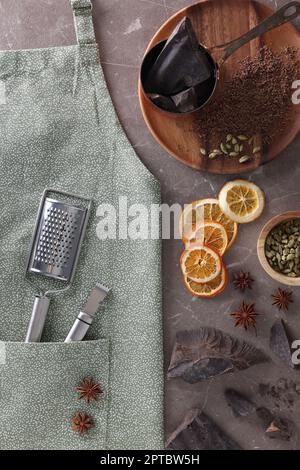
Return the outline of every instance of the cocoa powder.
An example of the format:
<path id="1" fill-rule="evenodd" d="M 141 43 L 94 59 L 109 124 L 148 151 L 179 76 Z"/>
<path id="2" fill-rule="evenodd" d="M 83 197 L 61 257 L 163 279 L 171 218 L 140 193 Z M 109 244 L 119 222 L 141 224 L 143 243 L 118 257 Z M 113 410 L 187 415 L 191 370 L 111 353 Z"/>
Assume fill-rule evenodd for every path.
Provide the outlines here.
<path id="1" fill-rule="evenodd" d="M 283 133 L 290 121 L 290 109 L 293 105 L 291 100 L 293 81 L 299 78 L 299 65 L 296 54 L 297 50 L 291 47 L 287 47 L 278 52 L 274 52 L 265 46 L 260 49 L 257 56 L 253 57 L 248 56 L 239 63 L 239 67 L 230 80 L 224 82 L 219 86 L 220 92 L 199 113 L 197 117 L 196 129 L 201 139 L 207 140 L 212 136 L 221 138 L 228 133 L 236 135 L 241 134 L 251 137 L 255 135 L 260 135 L 264 143 L 270 143 L 279 133 Z"/>

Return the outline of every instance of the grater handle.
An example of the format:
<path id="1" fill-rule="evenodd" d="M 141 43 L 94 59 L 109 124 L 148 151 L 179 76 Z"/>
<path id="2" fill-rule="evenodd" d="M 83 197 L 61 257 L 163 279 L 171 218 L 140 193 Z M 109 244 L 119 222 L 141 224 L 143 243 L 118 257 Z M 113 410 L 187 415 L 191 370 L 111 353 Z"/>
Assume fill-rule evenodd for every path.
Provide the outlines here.
<path id="1" fill-rule="evenodd" d="M 32 314 L 29 324 L 27 332 L 25 341 L 26 343 L 33 342 L 40 342 L 44 326 L 50 303 L 50 299 L 46 296 L 36 296 L 33 307 Z"/>

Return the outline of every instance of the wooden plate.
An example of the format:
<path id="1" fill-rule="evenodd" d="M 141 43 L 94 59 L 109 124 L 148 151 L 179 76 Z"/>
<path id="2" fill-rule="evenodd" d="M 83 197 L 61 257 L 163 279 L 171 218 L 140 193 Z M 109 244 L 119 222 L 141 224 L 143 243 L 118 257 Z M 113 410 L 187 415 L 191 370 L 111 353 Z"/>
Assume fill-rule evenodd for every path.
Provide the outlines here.
<path id="1" fill-rule="evenodd" d="M 252 170 L 273 159 L 289 145 L 297 135 L 300 129 L 300 105 L 294 105 L 291 110 L 292 124 L 285 135 L 279 137 L 263 154 L 241 165 L 236 158 L 229 159 L 224 157 L 212 160 L 201 156 L 199 151 L 200 145 L 199 139 L 194 130 L 195 114 L 180 116 L 163 113 L 153 105 L 145 96 L 139 82 L 139 94 L 140 104 L 143 116 L 153 136 L 168 153 L 183 163 L 195 169 L 213 173 L 226 174 L 240 173 Z M 167 39 L 176 25 L 184 16 L 188 16 L 192 21 L 200 42 L 209 47 L 218 44 L 223 44 L 241 35 L 273 13 L 271 8 L 256 1 L 246 0 L 204 0 L 189 7 L 182 9 L 166 21 L 154 36 L 149 44 L 146 52 L 161 40 Z M 236 70 L 238 61 L 247 55 L 255 56 L 261 46 L 266 45 L 276 52 L 285 46 L 293 46 L 299 48 L 298 55 L 300 61 L 300 36 L 296 28 L 291 23 L 286 23 L 244 46 L 224 63 L 222 72 L 228 76 Z M 277 126 L 280 130 L 280 122 Z"/>

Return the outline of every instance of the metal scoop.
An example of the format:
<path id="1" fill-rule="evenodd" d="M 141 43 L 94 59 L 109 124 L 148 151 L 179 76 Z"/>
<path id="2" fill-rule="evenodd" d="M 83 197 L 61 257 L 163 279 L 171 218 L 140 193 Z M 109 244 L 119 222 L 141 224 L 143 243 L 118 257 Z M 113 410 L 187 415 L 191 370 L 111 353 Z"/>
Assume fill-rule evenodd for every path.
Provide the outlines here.
<path id="1" fill-rule="evenodd" d="M 146 55 L 144 59 L 141 71 L 141 83 L 146 96 L 153 103 L 166 112 L 178 114 L 183 114 L 197 111 L 207 104 L 215 92 L 219 78 L 219 70 L 223 63 L 238 49 L 252 40 L 277 27 L 296 18 L 300 12 L 300 3 L 296 1 L 292 1 L 279 9 L 272 15 L 243 35 L 236 39 L 225 44 L 219 45 L 209 48 L 199 42 L 197 56 L 198 61 L 197 66 L 201 63 L 205 70 L 199 77 L 197 85 L 193 84 L 192 88 L 183 89 L 178 93 L 178 89 L 171 90 L 167 95 L 156 90 L 150 90 L 150 94 L 145 86 L 148 69 L 152 68 L 153 56 L 156 50 L 160 57 L 161 51 L 167 43 L 165 42 L 156 44 Z M 182 68 L 175 69 L 173 65 L 173 75 L 178 71 L 182 74 Z M 196 67 L 196 54 L 194 61 Z M 203 57 L 199 61 L 199 56 Z M 190 72 L 186 69 L 185 73 Z"/>
<path id="2" fill-rule="evenodd" d="M 61 289 L 49 290 L 42 294 L 35 297 L 32 314 L 26 337 L 25 342 L 38 342 L 40 341 L 50 302 L 48 295 L 52 293 L 60 293 L 69 288 L 73 279 L 87 225 L 92 202 L 91 200 L 69 193 L 50 189 L 46 189 L 43 194 L 40 204 L 36 223 L 31 243 L 31 247 L 26 267 L 26 275 L 33 274 L 52 279 L 53 281 L 62 282 L 65 286 Z M 48 196 L 50 194 L 56 193 L 72 201 L 71 203 Z M 84 202 L 86 206 L 73 203 L 73 200 Z"/>

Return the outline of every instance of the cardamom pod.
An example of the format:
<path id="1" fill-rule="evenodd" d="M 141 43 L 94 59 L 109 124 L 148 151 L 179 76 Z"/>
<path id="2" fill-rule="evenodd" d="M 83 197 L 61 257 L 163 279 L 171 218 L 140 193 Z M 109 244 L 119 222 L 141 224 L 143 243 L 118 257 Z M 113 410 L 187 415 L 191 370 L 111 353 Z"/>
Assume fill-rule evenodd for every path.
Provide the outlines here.
<path id="1" fill-rule="evenodd" d="M 211 159 L 213 159 L 219 156 L 219 155 L 220 154 L 214 152 L 210 153 L 208 157 Z"/>
<path id="2" fill-rule="evenodd" d="M 221 151 L 225 154 L 228 155 L 228 151 L 225 144 L 223 143 L 221 143 L 220 146 Z"/>
<path id="3" fill-rule="evenodd" d="M 252 158 L 249 156 L 245 155 L 243 156 L 239 159 L 239 163 L 244 163 L 250 160 Z"/>

